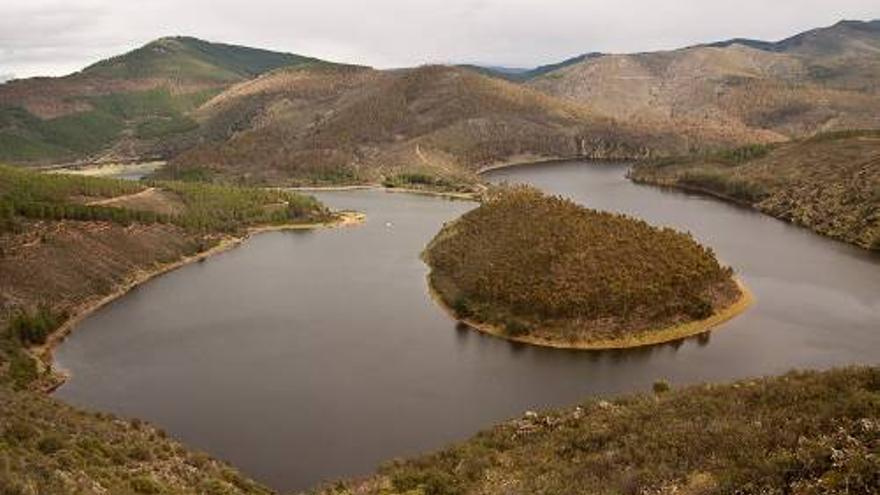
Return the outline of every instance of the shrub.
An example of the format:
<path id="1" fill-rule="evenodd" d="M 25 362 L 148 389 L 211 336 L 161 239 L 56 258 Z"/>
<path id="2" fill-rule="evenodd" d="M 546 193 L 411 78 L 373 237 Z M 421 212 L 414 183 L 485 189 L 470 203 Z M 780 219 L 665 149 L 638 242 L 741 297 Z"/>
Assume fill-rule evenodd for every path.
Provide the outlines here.
<path id="1" fill-rule="evenodd" d="M 207 495 L 233 495 L 239 492 L 229 483 L 215 479 L 204 481 L 200 487 L 200 493 Z"/>
<path id="2" fill-rule="evenodd" d="M 455 314 L 458 318 L 465 319 L 473 316 L 473 312 L 467 300 L 463 297 L 457 297 L 452 304 L 452 308 Z"/>
<path id="3" fill-rule="evenodd" d="M 163 489 L 162 485 L 152 478 L 145 476 L 140 476 L 132 479 L 130 482 L 133 490 L 137 493 L 150 495 L 161 493 Z"/>
<path id="4" fill-rule="evenodd" d="M 657 394 L 661 394 L 670 391 L 671 387 L 668 381 L 662 379 L 654 382 L 652 387 L 653 391 Z"/>
<path id="5" fill-rule="evenodd" d="M 392 483 L 395 489 L 404 492 L 417 491 L 427 495 L 459 495 L 464 493 L 462 486 L 454 476 L 448 472 L 438 469 L 410 470 L 397 471 L 392 478 Z"/>
<path id="6" fill-rule="evenodd" d="M 63 320 L 61 316 L 54 313 L 49 306 L 42 304 L 33 313 L 23 310 L 18 311 L 11 319 L 9 325 L 11 335 L 15 336 L 24 345 L 41 345 L 45 344 L 48 336 L 60 326 Z"/>
<path id="7" fill-rule="evenodd" d="M 50 435 L 43 438 L 39 441 L 37 445 L 37 449 L 44 454 L 50 455 L 64 448 L 65 444 L 61 438 L 53 435 Z"/>
<path id="8" fill-rule="evenodd" d="M 713 313 L 713 307 L 711 303 L 703 299 L 695 299 L 690 302 L 686 309 L 687 314 L 694 319 L 699 320 L 709 318 Z"/>
<path id="9" fill-rule="evenodd" d="M 39 371 L 35 359 L 29 354 L 19 349 L 14 349 L 9 352 L 9 363 L 8 376 L 13 385 L 17 389 L 24 389 L 39 377 Z"/>
<path id="10" fill-rule="evenodd" d="M 530 328 L 525 323 L 520 320 L 511 318 L 505 324 L 505 330 L 508 335 L 516 337 L 525 335 L 530 332 Z"/>
<path id="11" fill-rule="evenodd" d="M 716 158 L 729 165 L 738 165 L 756 159 L 761 158 L 769 154 L 772 149 L 772 145 L 760 144 L 754 144 L 732 149 L 724 150 L 718 153 Z"/>
<path id="12" fill-rule="evenodd" d="M 15 421 L 6 426 L 3 436 L 4 439 L 12 445 L 23 445 L 27 443 L 37 436 L 39 432 L 36 428 L 27 422 L 19 421 Z"/>
<path id="13" fill-rule="evenodd" d="M 133 460 L 140 462 L 144 462 L 152 460 L 153 456 L 152 451 L 148 447 L 140 445 L 136 445 L 130 449 L 128 453 L 128 457 Z"/>

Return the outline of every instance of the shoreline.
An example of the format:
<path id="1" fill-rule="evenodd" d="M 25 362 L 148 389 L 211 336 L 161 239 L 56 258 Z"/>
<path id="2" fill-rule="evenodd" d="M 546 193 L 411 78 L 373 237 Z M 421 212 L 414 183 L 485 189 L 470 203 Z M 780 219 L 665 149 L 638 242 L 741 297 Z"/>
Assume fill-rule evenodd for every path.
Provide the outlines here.
<path id="1" fill-rule="evenodd" d="M 619 159 L 597 160 L 578 155 L 566 157 L 561 156 L 553 157 L 533 157 L 533 160 L 525 160 L 521 161 L 517 160 L 490 165 L 479 168 L 476 172 L 477 175 L 482 175 L 489 172 L 510 168 L 533 165 L 541 165 L 576 161 L 588 163 L 604 163 L 609 162 L 622 163 L 630 160 Z"/>
<path id="2" fill-rule="evenodd" d="M 755 296 L 739 277 L 733 277 L 741 295 L 731 304 L 714 312 L 712 316 L 702 320 L 692 321 L 675 325 L 655 331 L 647 331 L 640 335 L 617 339 L 582 341 L 555 341 L 533 336 L 509 336 L 504 329 L 496 325 L 459 318 L 430 282 L 430 271 L 426 277 L 430 297 L 455 321 L 463 323 L 479 332 L 515 343 L 565 350 L 577 350 L 590 351 L 631 349 L 663 344 L 701 335 L 745 312 L 756 302 Z"/>
<path id="3" fill-rule="evenodd" d="M 723 202 L 761 213 L 767 215 L 755 206 L 755 204 L 725 194 L 705 187 L 681 184 L 674 180 L 667 180 L 636 177 L 628 173 L 626 177 L 629 181 L 637 185 L 644 185 L 674 191 L 689 193 L 701 196 L 714 198 Z"/>
<path id="4" fill-rule="evenodd" d="M 378 184 L 364 184 L 360 185 L 318 186 L 282 187 L 279 189 L 302 193 L 315 192 L 334 192 L 357 191 L 383 191 L 387 193 L 402 193 L 440 197 L 472 201 L 479 201 L 480 192 L 453 192 L 427 189 L 407 188 L 389 187 Z M 475 185 L 482 191 L 486 190 L 486 186 L 479 183 Z"/>
<path id="5" fill-rule="evenodd" d="M 879 251 L 868 246 L 817 230 L 808 225 L 802 224 L 764 211 L 755 203 L 751 203 L 704 187 L 681 184 L 673 179 L 639 178 L 627 174 L 627 179 L 636 185 L 652 187 L 663 190 L 712 198 L 732 206 L 748 210 L 807 231 L 820 237 L 871 253 Z"/>
<path id="6" fill-rule="evenodd" d="M 51 377 L 49 383 L 41 389 L 45 393 L 50 394 L 64 384 L 71 376 L 70 372 L 56 365 L 53 355 L 54 351 L 75 329 L 78 324 L 105 306 L 120 298 L 139 286 L 155 278 L 188 265 L 231 250 L 240 246 L 253 236 L 264 233 L 293 230 L 312 230 L 328 228 L 339 228 L 358 225 L 366 222 L 366 214 L 352 211 L 339 211 L 335 220 L 315 223 L 270 225 L 251 227 L 241 236 L 224 236 L 217 244 L 206 250 L 171 262 L 159 265 L 152 269 L 144 269 L 134 272 L 127 281 L 110 293 L 97 300 L 87 302 L 76 308 L 64 323 L 48 336 L 45 344 L 27 349 L 33 358 L 47 368 Z"/>

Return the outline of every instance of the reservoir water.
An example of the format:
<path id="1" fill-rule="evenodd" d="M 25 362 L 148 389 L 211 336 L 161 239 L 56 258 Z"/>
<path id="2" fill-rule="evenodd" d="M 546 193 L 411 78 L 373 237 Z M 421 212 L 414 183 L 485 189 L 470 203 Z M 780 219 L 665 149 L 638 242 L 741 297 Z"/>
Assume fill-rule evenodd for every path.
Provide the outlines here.
<path id="1" fill-rule="evenodd" d="M 519 346 L 459 327 L 428 298 L 420 252 L 441 226 L 476 205 L 469 202 L 379 191 L 326 192 L 316 195 L 331 207 L 362 210 L 369 217 L 365 225 L 343 229 L 267 233 L 254 237 L 239 248 L 154 279 L 86 319 L 56 352 L 57 363 L 73 376 L 55 395 L 75 405 L 146 419 L 191 446 L 228 461 L 251 476 L 281 491 L 304 489 L 326 480 L 367 474 L 385 460 L 437 449 L 527 410 L 569 405 L 587 397 L 645 391 L 661 377 L 677 385 L 780 373 L 795 368 L 823 368 L 851 364 L 878 364 L 880 353 L 880 257 L 745 209 L 703 197 L 632 184 L 625 179 L 626 166 L 569 162 L 502 169 L 486 174 L 490 181 L 526 182 L 594 208 L 628 213 L 656 224 L 691 231 L 697 239 L 714 248 L 724 263 L 732 265 L 757 296 L 757 303 L 746 313 L 705 336 L 671 344 L 627 351 L 565 351 Z"/>

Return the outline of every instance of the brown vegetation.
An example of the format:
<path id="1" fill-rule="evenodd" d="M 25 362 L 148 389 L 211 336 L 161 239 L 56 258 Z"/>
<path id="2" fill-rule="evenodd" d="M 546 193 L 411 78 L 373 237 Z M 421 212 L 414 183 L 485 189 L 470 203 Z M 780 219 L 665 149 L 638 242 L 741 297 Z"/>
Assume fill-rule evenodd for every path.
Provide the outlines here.
<path id="1" fill-rule="evenodd" d="M 623 126 L 583 106 L 461 68 L 434 66 L 395 71 L 378 71 L 361 67 L 305 67 L 274 72 L 224 92 L 206 105 L 199 114 L 207 142 L 173 159 L 167 173 L 172 177 L 190 170 L 208 170 L 208 175 L 262 182 L 295 184 L 376 183 L 402 176 L 429 176 L 439 180 L 448 189 L 466 189 L 476 183 L 475 170 L 528 155 L 535 158 L 584 157 L 600 159 L 638 158 L 686 150 L 685 141 L 674 133 L 630 125 Z"/>
<path id="2" fill-rule="evenodd" d="M 686 322 L 705 319 L 742 297 L 731 277 L 732 269 L 720 267 L 711 249 L 700 246 L 690 236 L 667 228 L 659 229 L 629 217 L 585 209 L 566 199 L 545 196 L 531 188 L 517 187 L 493 191 L 481 206 L 443 228 L 423 254 L 431 268 L 430 285 L 460 318 L 501 327 L 509 337 L 577 344 L 627 340 L 633 336 L 643 336 Z"/>
<path id="3" fill-rule="evenodd" d="M 778 43 L 739 40 L 662 52 L 593 56 L 548 73 L 529 82 L 531 86 L 554 95 L 580 102 L 627 122 L 639 122 L 668 127 L 690 129 L 700 140 L 724 135 L 729 142 L 774 142 L 824 131 L 854 128 L 880 127 L 880 87 L 876 84 L 880 73 L 880 30 L 875 23 L 843 22 L 831 27 L 814 30 Z"/>
<path id="4" fill-rule="evenodd" d="M 271 491 L 244 477 L 233 468 L 204 454 L 187 449 L 178 442 L 166 437 L 165 432 L 138 420 L 126 420 L 107 414 L 80 411 L 40 394 L 23 391 L 13 391 L 0 383 L 0 494 L 69 494 L 92 495 L 104 494 L 233 495 L 270 495 Z"/>
<path id="5" fill-rule="evenodd" d="M 631 176 L 635 181 L 693 189 L 706 192 L 751 205 L 770 215 L 811 229 L 819 233 L 867 248 L 880 249 L 880 131 L 851 131 L 819 135 L 809 139 L 768 147 L 753 147 L 716 154 L 641 164 L 634 169 Z"/>
<path id="6" fill-rule="evenodd" d="M 781 377 L 744 381 L 729 385 L 704 385 L 669 391 L 662 381 L 655 384 L 655 393 L 608 400 L 592 399 L 570 409 L 528 414 L 479 433 L 467 441 L 426 456 L 387 463 L 376 475 L 363 481 L 338 483 L 314 492 L 324 495 L 483 495 L 522 494 L 636 494 L 681 495 L 794 493 L 799 494 L 874 494 L 880 486 L 880 369 L 856 368 L 821 372 L 790 373 Z"/>

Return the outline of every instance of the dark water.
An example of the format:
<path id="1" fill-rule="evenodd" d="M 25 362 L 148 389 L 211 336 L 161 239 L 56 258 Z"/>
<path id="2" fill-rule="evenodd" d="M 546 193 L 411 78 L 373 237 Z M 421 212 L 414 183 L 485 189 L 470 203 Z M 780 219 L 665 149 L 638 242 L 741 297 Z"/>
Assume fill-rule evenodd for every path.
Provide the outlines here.
<path id="1" fill-rule="evenodd" d="M 758 214 L 708 199 L 627 183 L 621 165 L 554 164 L 492 172 L 491 180 L 525 181 L 592 206 L 633 214 L 655 223 L 690 230 L 739 271 L 758 297 L 755 307 L 707 337 L 641 350 L 606 352 L 564 351 L 522 347 L 458 328 L 432 303 L 425 291 L 425 269 L 417 255 L 442 224 L 474 206 L 470 203 L 374 191 L 319 194 L 320 198 L 334 207 L 366 211 L 368 224 L 356 228 L 310 232 L 269 233 L 252 239 L 243 247 L 154 280 L 86 320 L 57 352 L 58 362 L 74 376 L 56 395 L 75 404 L 151 420 L 188 444 L 228 460 L 252 476 L 282 490 L 306 488 L 322 480 L 370 473 L 382 460 L 435 449 L 525 410 L 572 404 L 587 396 L 646 390 L 659 377 L 681 384 L 777 373 L 794 368 L 820 368 L 853 363 L 877 364 L 880 353 L 880 258 Z"/>

